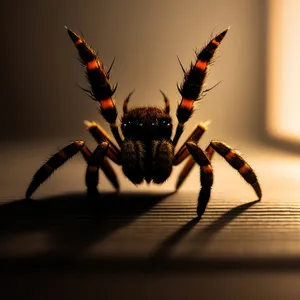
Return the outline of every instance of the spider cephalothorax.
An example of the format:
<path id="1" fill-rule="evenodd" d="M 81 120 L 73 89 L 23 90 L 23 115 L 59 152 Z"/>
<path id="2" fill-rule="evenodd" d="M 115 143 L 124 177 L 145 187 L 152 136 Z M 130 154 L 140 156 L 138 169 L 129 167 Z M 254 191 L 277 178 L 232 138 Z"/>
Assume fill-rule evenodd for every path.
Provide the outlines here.
<path id="1" fill-rule="evenodd" d="M 87 128 L 99 145 L 91 152 L 83 141 L 76 141 L 66 146 L 50 158 L 35 174 L 26 192 L 26 198 L 30 197 L 39 186 L 58 168 L 76 153 L 81 152 L 87 163 L 86 182 L 88 189 L 95 189 L 98 184 L 99 169 L 101 169 L 115 188 L 120 189 L 117 177 L 111 165 L 110 160 L 121 166 L 126 177 L 135 184 L 139 184 L 145 181 L 159 184 L 164 182 L 170 175 L 173 167 L 179 164 L 188 158 L 186 164 L 180 174 L 175 189 L 179 188 L 196 162 L 200 168 L 200 178 L 201 188 L 198 200 L 197 212 L 199 216 L 203 214 L 210 197 L 213 180 L 213 170 L 210 162 L 215 151 L 224 158 L 254 189 L 259 199 L 262 195 L 260 186 L 253 170 L 247 162 L 234 150 L 224 143 L 219 141 L 212 141 L 204 151 L 197 144 L 207 127 L 200 122 L 179 149 L 175 151 L 176 146 L 184 130 L 184 125 L 192 115 L 194 102 L 200 99 L 209 90 L 202 90 L 207 71 L 216 50 L 227 33 L 228 29 L 215 36 L 202 50 L 197 53 L 195 61 L 187 71 L 182 67 L 184 74 L 183 82 L 178 88 L 182 98 L 178 105 L 176 114 L 178 122 L 174 136 L 172 139 L 172 120 L 170 116 L 170 107 L 168 98 L 162 93 L 165 104 L 164 109 L 153 107 L 143 107 L 128 109 L 131 92 L 125 100 L 123 106 L 123 115 L 121 119 L 121 135 L 117 122 L 117 111 L 113 97 L 117 87 L 112 87 L 110 83 L 110 72 L 112 65 L 107 72 L 94 50 L 76 33 L 66 28 L 70 37 L 77 48 L 82 63 L 85 67 L 87 78 L 90 85 L 90 90 L 85 90 L 90 94 L 91 98 L 100 104 L 100 113 L 109 124 L 117 145 L 112 140 L 97 123 L 86 121 Z"/>
<path id="2" fill-rule="evenodd" d="M 122 118 L 121 125 L 122 133 L 125 139 L 141 140 L 145 143 L 148 143 L 154 140 L 170 140 L 172 132 L 172 120 L 170 115 L 163 110 L 156 107 L 140 107 L 129 110 Z"/>

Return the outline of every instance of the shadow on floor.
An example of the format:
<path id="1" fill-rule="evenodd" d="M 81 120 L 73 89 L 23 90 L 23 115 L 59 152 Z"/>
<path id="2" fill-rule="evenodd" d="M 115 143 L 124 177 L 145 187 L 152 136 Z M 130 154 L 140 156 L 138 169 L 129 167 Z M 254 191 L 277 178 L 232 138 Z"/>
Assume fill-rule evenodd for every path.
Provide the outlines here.
<path id="1" fill-rule="evenodd" d="M 123 193 L 121 194 L 111 193 L 103 193 L 89 197 L 85 194 L 68 194 L 63 196 L 47 198 L 40 200 L 20 200 L 0 205 L 0 242 L 6 239 L 11 239 L 22 234 L 31 234 L 37 232 L 44 232 L 49 240 L 51 252 L 64 253 L 75 258 L 81 254 L 86 248 L 103 239 L 114 231 L 130 223 L 141 215 L 148 211 L 170 194 Z"/>
<path id="2" fill-rule="evenodd" d="M 261 200 L 256 200 L 235 207 L 231 209 L 207 226 L 198 232 L 195 237 L 195 242 L 203 245 L 207 244 L 212 237 L 221 230 L 228 224 L 248 209 L 255 204 Z M 159 261 L 167 259 L 170 255 L 170 253 L 174 247 L 179 244 L 182 239 L 194 228 L 201 219 L 202 218 L 197 217 L 193 218 L 162 242 L 151 255 L 150 259 Z"/>

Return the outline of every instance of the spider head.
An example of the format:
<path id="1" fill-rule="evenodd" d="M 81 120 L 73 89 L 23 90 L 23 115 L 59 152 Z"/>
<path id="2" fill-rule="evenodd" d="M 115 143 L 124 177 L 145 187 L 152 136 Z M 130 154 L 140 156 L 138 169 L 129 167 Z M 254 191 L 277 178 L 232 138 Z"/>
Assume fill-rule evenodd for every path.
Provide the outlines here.
<path id="1" fill-rule="evenodd" d="M 171 138 L 172 130 L 172 120 L 169 114 L 168 114 L 161 109 L 156 107 L 140 107 L 129 110 L 122 118 L 121 125 L 122 133 L 126 139 L 140 140 L 144 141 L 161 140 L 168 140 Z"/>

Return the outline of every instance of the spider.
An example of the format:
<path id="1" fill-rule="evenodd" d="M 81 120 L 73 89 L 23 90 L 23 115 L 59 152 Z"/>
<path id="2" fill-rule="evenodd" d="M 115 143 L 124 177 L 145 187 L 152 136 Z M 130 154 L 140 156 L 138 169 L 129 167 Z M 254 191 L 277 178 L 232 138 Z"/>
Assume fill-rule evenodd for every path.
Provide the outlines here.
<path id="1" fill-rule="evenodd" d="M 184 126 L 193 114 L 195 101 L 200 100 L 208 90 L 202 90 L 209 66 L 216 50 L 227 33 L 228 29 L 215 36 L 202 50 L 196 53 L 196 60 L 191 63 L 189 70 L 185 70 L 178 59 L 184 74 L 183 82 L 177 87 L 182 99 L 178 105 L 176 114 L 178 121 L 174 137 L 172 139 L 172 120 L 170 114 L 169 98 L 161 91 L 165 104 L 163 109 L 156 107 L 141 107 L 129 109 L 128 105 L 132 92 L 128 95 L 123 104 L 123 115 L 121 119 L 121 128 L 122 136 L 116 123 L 117 112 L 113 96 L 118 85 L 113 87 L 110 82 L 110 73 L 114 60 L 108 70 L 105 69 L 97 54 L 80 35 L 65 27 L 71 39 L 78 51 L 81 62 L 86 69 L 86 76 L 91 89 L 84 89 L 99 105 L 99 112 L 109 124 L 116 143 L 108 135 L 96 122 L 85 121 L 87 128 L 98 144 L 93 152 L 86 146 L 84 141 L 78 140 L 69 144 L 55 154 L 35 173 L 26 193 L 26 197 L 28 200 L 38 187 L 57 169 L 73 156 L 80 151 L 87 164 L 85 179 L 87 190 L 97 190 L 99 178 L 99 170 L 100 168 L 117 191 L 119 191 L 119 185 L 117 177 L 111 165 L 111 161 L 121 166 L 124 174 L 133 184 L 137 185 L 143 182 L 161 184 L 168 179 L 174 166 L 178 165 L 187 159 L 186 164 L 179 175 L 176 186 L 177 191 L 196 163 L 200 166 L 200 179 L 201 187 L 198 199 L 197 212 L 199 217 L 203 214 L 210 198 L 213 181 L 213 172 L 211 160 L 215 151 L 222 156 L 253 188 L 257 196 L 261 200 L 262 194 L 257 177 L 248 163 L 233 149 L 221 141 L 213 140 L 204 151 L 196 145 L 207 128 L 204 123 L 199 123 L 194 129 L 180 148 L 175 152 L 175 148 L 184 130 Z"/>

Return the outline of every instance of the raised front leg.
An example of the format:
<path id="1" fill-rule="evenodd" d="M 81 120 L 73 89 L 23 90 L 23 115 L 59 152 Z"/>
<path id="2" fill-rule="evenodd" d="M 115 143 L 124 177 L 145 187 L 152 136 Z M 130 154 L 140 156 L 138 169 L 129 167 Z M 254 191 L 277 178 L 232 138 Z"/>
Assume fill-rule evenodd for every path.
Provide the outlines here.
<path id="1" fill-rule="evenodd" d="M 89 95 L 93 100 L 97 101 L 100 105 L 100 112 L 104 118 L 110 125 L 111 130 L 118 144 L 121 145 L 122 143 L 122 139 L 120 135 L 118 126 L 116 124 L 117 115 L 117 111 L 113 97 L 117 87 L 117 85 L 113 88 L 110 82 L 110 72 L 114 62 L 111 65 L 107 72 L 102 63 L 99 59 L 96 53 L 81 36 L 66 27 L 68 33 L 71 39 L 76 47 L 78 51 L 81 62 L 86 68 L 86 76 L 90 85 L 90 90 L 84 89 Z"/>
<path id="2" fill-rule="evenodd" d="M 177 114 L 178 123 L 173 141 L 174 148 L 177 144 L 179 139 L 183 132 L 184 128 L 184 124 L 189 120 L 193 113 L 194 109 L 194 102 L 202 98 L 208 90 L 203 90 L 204 82 L 206 78 L 208 71 L 208 67 L 211 62 L 216 51 L 218 47 L 227 33 L 228 29 L 227 29 L 222 32 L 214 37 L 201 51 L 197 53 L 196 61 L 192 63 L 189 70 L 185 71 L 183 67 L 182 68 L 184 75 L 184 79 L 182 83 L 178 88 L 179 91 L 182 97 L 181 101 L 178 106 L 177 110 Z"/>

